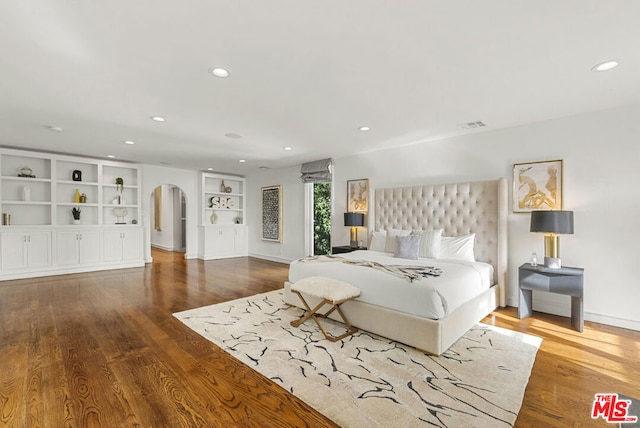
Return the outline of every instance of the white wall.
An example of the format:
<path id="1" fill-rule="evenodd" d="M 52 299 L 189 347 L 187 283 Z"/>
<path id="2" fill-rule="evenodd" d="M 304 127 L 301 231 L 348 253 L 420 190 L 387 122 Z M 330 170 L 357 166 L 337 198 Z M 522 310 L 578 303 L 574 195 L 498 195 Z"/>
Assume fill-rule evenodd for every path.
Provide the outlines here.
<path id="1" fill-rule="evenodd" d="M 269 170 L 263 170 L 246 178 L 246 212 L 249 235 L 249 255 L 276 261 L 289 262 L 304 255 L 304 185 L 300 179 L 300 166 L 295 167 Z M 261 240 L 261 186 L 282 185 L 283 208 L 282 233 L 282 243 Z"/>
<path id="2" fill-rule="evenodd" d="M 371 188 L 418 184 L 490 179 L 505 175 L 512 186 L 513 163 L 559 159 L 564 159 L 563 189 L 564 209 L 575 211 L 575 234 L 561 236 L 561 254 L 563 265 L 585 267 L 585 319 L 640 330 L 640 279 L 636 271 L 640 260 L 637 241 L 640 235 L 640 111 L 640 104 L 508 129 L 484 132 L 350 157 L 335 159 L 332 245 L 347 245 L 349 240 L 348 229 L 341 224 L 346 205 L 346 180 L 369 178 Z M 257 206 L 251 213 L 249 247 L 252 255 L 291 260 L 304 255 L 304 187 L 298 178 L 299 167 L 281 170 L 270 170 L 248 177 L 249 206 Z M 529 260 L 531 252 L 544 253 L 542 236 L 528 232 L 530 215 L 509 213 L 509 281 L 508 304 L 517 307 L 517 266 Z M 285 184 L 284 209 L 285 241 L 282 245 L 262 243 L 259 239 L 259 186 Z M 570 297 L 538 292 L 534 297 L 534 309 L 568 316 L 570 312 Z"/>
<path id="3" fill-rule="evenodd" d="M 150 246 L 152 225 L 151 223 L 152 201 L 153 190 L 158 186 L 165 184 L 173 185 L 180 188 L 184 193 L 186 205 L 186 247 L 185 258 L 196 258 L 198 245 L 198 232 L 197 227 L 199 216 L 198 214 L 200 197 L 199 188 L 200 172 L 166 167 L 147 165 L 142 165 L 142 177 L 143 181 L 142 190 L 142 219 L 144 228 L 145 244 L 145 262 L 152 262 Z M 163 200 L 169 195 L 163 195 Z"/>

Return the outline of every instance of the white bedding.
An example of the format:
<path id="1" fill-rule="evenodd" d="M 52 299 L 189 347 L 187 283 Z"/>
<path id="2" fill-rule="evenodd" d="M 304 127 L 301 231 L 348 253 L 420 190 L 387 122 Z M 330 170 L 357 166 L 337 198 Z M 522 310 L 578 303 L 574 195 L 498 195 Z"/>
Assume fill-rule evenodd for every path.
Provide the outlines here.
<path id="1" fill-rule="evenodd" d="M 326 276 L 347 282 L 361 289 L 360 301 L 415 315 L 432 319 L 439 319 L 447 315 L 464 303 L 491 287 L 493 275 L 493 267 L 489 264 L 481 262 L 470 262 L 458 260 L 426 259 L 411 260 L 393 257 L 393 253 L 365 250 L 361 250 L 339 255 L 345 258 L 356 260 L 367 260 L 389 265 L 431 266 L 442 269 L 443 273 L 438 277 L 430 277 L 412 282 L 369 267 L 351 265 L 338 262 L 305 262 L 295 261 L 291 263 L 289 271 L 289 281 L 294 282 L 310 276 Z"/>

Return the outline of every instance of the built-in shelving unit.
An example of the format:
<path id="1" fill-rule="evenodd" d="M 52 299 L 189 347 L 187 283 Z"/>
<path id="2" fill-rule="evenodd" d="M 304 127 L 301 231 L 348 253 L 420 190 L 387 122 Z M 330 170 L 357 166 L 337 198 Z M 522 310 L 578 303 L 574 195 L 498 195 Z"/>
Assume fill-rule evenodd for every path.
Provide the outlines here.
<path id="1" fill-rule="evenodd" d="M 248 252 L 246 218 L 245 181 L 243 177 L 211 173 L 202 173 L 201 180 L 202 207 L 201 214 L 201 230 L 199 236 L 199 258 L 206 259 L 246 256 Z"/>
<path id="2" fill-rule="evenodd" d="M 143 265 L 140 196 L 140 166 L 136 164 L 0 148 L 0 211 L 3 215 L 0 231 L 0 280 L 60 273 L 67 273 Z M 72 211 L 75 207 L 81 211 L 79 224 L 74 223 Z M 13 254 L 11 248 L 20 242 L 22 250 Z M 118 177 L 122 179 L 123 186 L 115 184 Z"/>

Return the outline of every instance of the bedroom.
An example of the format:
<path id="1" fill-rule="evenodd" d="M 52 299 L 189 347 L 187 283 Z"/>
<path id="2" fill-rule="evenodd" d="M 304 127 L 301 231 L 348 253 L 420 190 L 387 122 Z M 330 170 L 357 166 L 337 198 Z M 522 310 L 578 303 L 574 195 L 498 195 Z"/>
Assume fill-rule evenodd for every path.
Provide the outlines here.
<path id="1" fill-rule="evenodd" d="M 341 225 L 341 217 L 346 205 L 346 182 L 351 179 L 368 178 L 373 188 L 439 182 L 491 179 L 501 176 L 511 178 L 513 163 L 555 159 L 564 159 L 564 184 L 565 208 L 574 210 L 576 218 L 576 234 L 562 238 L 562 255 L 564 265 L 585 267 L 585 320 L 640 331 L 640 314 L 636 303 L 639 299 L 635 237 L 640 233 L 640 207 L 636 198 L 640 152 L 636 139 L 640 133 L 638 91 L 637 72 L 637 53 L 622 46 L 612 53 L 595 43 L 592 54 L 581 53 L 592 60 L 583 71 L 585 78 L 594 80 L 593 89 L 601 104 L 589 104 L 589 110 L 576 109 L 576 113 L 559 118 L 549 113 L 534 120 L 514 123 L 503 129 L 492 129 L 498 118 L 488 118 L 489 107 L 473 110 L 473 117 L 461 117 L 451 125 L 468 120 L 486 120 L 489 129 L 425 141 L 419 136 L 398 136 L 397 147 L 384 150 L 376 145 L 376 136 L 382 128 L 371 122 L 372 132 L 367 134 L 354 132 L 349 137 L 362 146 L 377 149 L 365 153 L 343 155 L 320 151 L 312 157 L 299 154 L 302 150 L 292 143 L 297 161 L 293 163 L 281 149 L 280 139 L 272 145 L 275 162 L 291 162 L 285 166 L 276 165 L 270 170 L 252 170 L 247 173 L 247 198 L 258 202 L 260 187 L 282 183 L 284 199 L 284 239 L 281 245 L 260 241 L 259 229 L 251 228 L 249 238 L 249 255 L 285 263 L 304 254 L 304 245 L 300 237 L 304 230 L 304 190 L 299 180 L 299 163 L 329 156 L 335 159 L 333 245 L 348 244 L 349 230 Z M 168 178 L 186 193 L 191 226 L 187 231 L 187 254 L 194 257 L 197 252 L 198 232 L 198 170 L 205 170 L 208 164 L 193 168 L 173 167 L 138 158 L 143 164 L 143 193 L 148 196 L 157 185 L 166 184 Z M 509 306 L 516 306 L 517 265 L 528 260 L 532 251 L 543 254 L 541 237 L 528 231 L 529 215 L 509 213 Z M 26 121 L 8 110 L 2 125 L 2 145 L 23 147 L 43 137 L 33 138 L 36 131 L 20 141 L 16 127 Z M 536 295 L 535 308 L 540 311 L 569 316 L 569 300 L 561 295 Z M 226 164 L 237 164 L 236 153 L 242 153 L 251 164 L 251 152 L 239 141 L 225 139 L 217 148 Z M 623 59 L 622 66 L 610 75 L 595 75 L 587 69 L 603 57 L 618 56 Z M 91 149 L 80 144 L 67 146 L 74 153 L 104 157 L 104 148 L 116 145 L 101 139 L 102 148 Z M 524 117 L 532 96 L 531 90 L 520 96 L 521 103 L 503 107 L 517 111 Z M 577 106 L 587 102 L 588 95 L 572 93 L 567 100 L 555 100 Z M 248 210 L 247 224 L 259 225 L 259 211 Z M 152 141 L 154 137 L 174 132 L 154 129 L 143 134 Z M 172 147 L 165 153 L 164 163 L 181 157 Z M 387 105 L 378 106 L 380 118 L 388 113 Z M 45 138 L 35 149 L 44 150 L 50 142 Z M 552 105 L 537 105 L 538 111 L 553 110 Z M 51 132 L 47 138 L 57 140 L 67 137 Z M 635 38 L 625 35 L 619 45 L 625 45 Z M 134 157 L 122 150 L 118 156 L 125 160 Z M 620 96 L 614 101 L 605 95 L 609 92 Z M 376 96 L 369 94 L 366 101 L 374 103 Z M 515 69 L 525 60 L 518 56 Z M 314 123 L 314 129 L 320 130 L 322 125 Z M 253 153 L 261 153 L 252 146 Z M 229 141 L 235 144 L 230 150 Z"/>

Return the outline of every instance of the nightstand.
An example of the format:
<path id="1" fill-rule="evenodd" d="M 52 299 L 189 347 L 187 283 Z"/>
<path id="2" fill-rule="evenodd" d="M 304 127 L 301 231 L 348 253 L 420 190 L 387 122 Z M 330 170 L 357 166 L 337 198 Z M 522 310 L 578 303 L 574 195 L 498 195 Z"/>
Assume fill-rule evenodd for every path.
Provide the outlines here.
<path id="1" fill-rule="evenodd" d="M 353 248 L 349 246 L 336 246 L 332 247 L 332 254 L 336 254 L 347 253 L 357 250 L 366 250 L 367 248 L 368 247 L 363 247 Z"/>
<path id="2" fill-rule="evenodd" d="M 532 315 L 532 290 L 556 293 L 571 296 L 571 324 L 577 330 L 582 332 L 584 323 L 583 312 L 583 278 L 584 268 L 564 267 L 557 269 L 552 269 L 541 266 L 533 266 L 526 262 L 519 267 L 519 305 L 518 314 L 520 319 L 528 317 Z"/>

